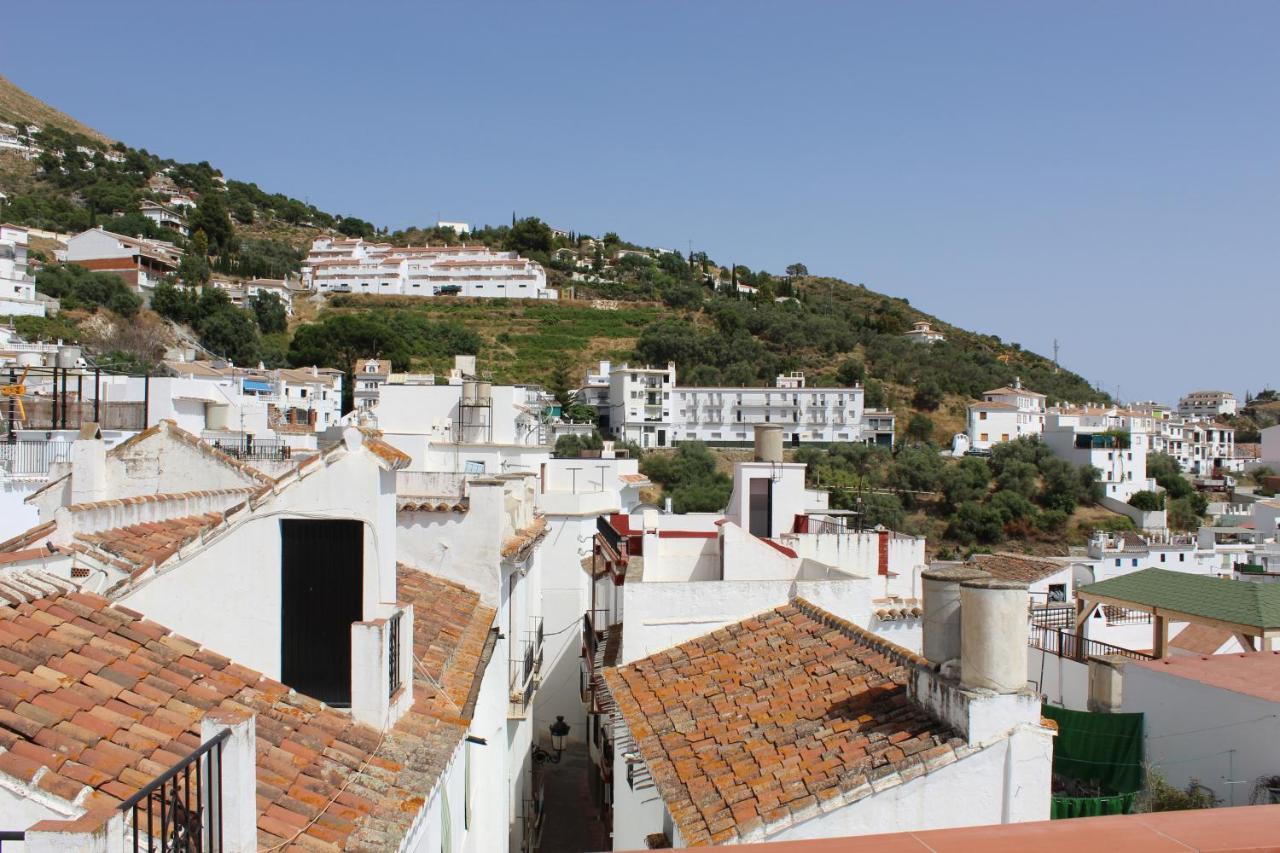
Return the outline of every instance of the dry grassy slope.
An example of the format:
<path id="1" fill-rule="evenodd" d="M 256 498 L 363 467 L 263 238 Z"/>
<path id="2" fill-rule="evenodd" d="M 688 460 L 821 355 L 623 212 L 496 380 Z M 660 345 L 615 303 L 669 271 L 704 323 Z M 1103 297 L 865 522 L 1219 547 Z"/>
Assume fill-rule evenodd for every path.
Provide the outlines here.
<path id="1" fill-rule="evenodd" d="M 580 382 L 586 370 L 600 360 L 621 361 L 629 356 L 642 329 L 668 310 L 654 303 L 624 303 L 615 311 L 597 310 L 591 302 L 576 300 L 541 301 L 452 299 L 444 300 L 423 300 L 412 297 L 361 296 L 352 300 L 353 307 L 325 309 L 335 313 L 373 309 L 395 309 L 419 312 L 434 322 L 453 321 L 475 332 L 483 340 L 477 367 L 492 374 L 496 382 L 549 382 L 556 368 L 565 367 L 572 382 Z M 447 361 L 416 360 L 414 369 L 442 371 L 452 365 Z"/>
<path id="2" fill-rule="evenodd" d="M 0 75 L 0 120 L 11 122 L 20 121 L 38 125 L 42 127 L 51 126 L 82 134 L 110 146 L 116 141 L 32 96 L 4 77 Z"/>

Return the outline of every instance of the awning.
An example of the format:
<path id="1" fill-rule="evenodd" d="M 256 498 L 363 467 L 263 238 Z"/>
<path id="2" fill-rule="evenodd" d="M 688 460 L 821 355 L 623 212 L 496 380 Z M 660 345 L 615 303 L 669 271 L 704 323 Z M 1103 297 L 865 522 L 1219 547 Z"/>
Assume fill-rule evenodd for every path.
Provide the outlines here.
<path id="1" fill-rule="evenodd" d="M 270 393 L 272 390 L 270 383 L 262 380 L 246 379 L 243 382 L 243 389 L 246 391 L 253 391 L 266 393 Z"/>

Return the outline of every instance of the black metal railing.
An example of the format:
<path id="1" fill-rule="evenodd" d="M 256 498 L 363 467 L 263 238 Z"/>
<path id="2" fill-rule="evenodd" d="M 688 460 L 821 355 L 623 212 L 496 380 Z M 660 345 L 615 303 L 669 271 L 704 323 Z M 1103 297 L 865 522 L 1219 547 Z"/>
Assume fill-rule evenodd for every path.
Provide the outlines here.
<path id="1" fill-rule="evenodd" d="M 1104 617 L 1108 625 L 1145 624 L 1152 624 L 1152 614 L 1147 612 L 1134 610 L 1112 605 L 1103 605 Z"/>
<path id="2" fill-rule="evenodd" d="M 587 657 L 593 659 L 597 649 L 598 639 L 592 623 L 591 617 L 589 613 L 585 613 L 583 619 L 583 645 L 587 653 Z"/>
<path id="3" fill-rule="evenodd" d="M 1029 645 L 1046 653 L 1084 663 L 1088 658 L 1117 655 L 1140 661 L 1153 660 L 1153 656 L 1143 652 L 1127 649 L 1071 633 L 1063 630 L 1032 625 L 1028 641 Z"/>
<path id="4" fill-rule="evenodd" d="M 36 440 L 0 443 L 0 475 L 12 477 L 35 477 L 47 475 L 53 463 L 70 461 L 72 443 L 68 441 L 57 441 Z"/>
<path id="5" fill-rule="evenodd" d="M 597 532 L 616 554 L 620 555 L 624 554 L 622 546 L 623 537 L 609 522 L 605 517 L 597 517 Z"/>
<path id="6" fill-rule="evenodd" d="M 25 842 L 25 831 L 0 830 L 0 850 L 3 850 L 3 842 L 8 841 Z"/>
<path id="7" fill-rule="evenodd" d="M 221 818 L 222 762 L 223 747 L 230 735 L 230 729 L 225 729 L 122 803 L 118 808 L 130 816 L 132 824 L 132 851 L 152 853 L 220 853 L 223 845 Z"/>
<path id="8" fill-rule="evenodd" d="M 388 626 L 389 695 L 394 697 L 401 685 L 400 664 L 401 660 L 400 649 L 400 631 L 403 612 L 393 613 Z"/>
<path id="9" fill-rule="evenodd" d="M 536 656 L 536 652 L 533 643 L 531 642 L 526 644 L 523 662 L 523 668 L 522 683 L 527 683 L 531 681 L 531 677 L 533 673 Z"/>
<path id="10" fill-rule="evenodd" d="M 1035 625 L 1048 628 L 1061 629 L 1068 629 L 1073 628 L 1076 610 L 1073 606 L 1050 606 L 1046 607 L 1031 607 L 1031 622 Z"/>
<path id="11" fill-rule="evenodd" d="M 241 461 L 285 461 L 291 458 L 291 447 L 278 440 L 239 440 L 209 439 L 204 439 L 222 453 Z"/>

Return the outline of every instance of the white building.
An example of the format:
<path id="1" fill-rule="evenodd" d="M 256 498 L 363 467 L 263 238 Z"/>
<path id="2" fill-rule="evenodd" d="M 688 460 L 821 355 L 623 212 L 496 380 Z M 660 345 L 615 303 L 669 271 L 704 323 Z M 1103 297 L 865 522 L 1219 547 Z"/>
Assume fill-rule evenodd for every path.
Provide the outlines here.
<path id="1" fill-rule="evenodd" d="M 32 753 L 32 764 L 0 766 L 0 814 L 6 826 L 25 828 L 39 820 L 74 821 L 99 804 L 107 808 L 88 819 L 28 829 L 27 848 L 123 851 L 127 815 L 113 806 L 198 746 L 230 727 L 219 767 L 220 799 L 222 849 L 325 845 L 335 849 L 397 849 L 416 852 L 522 850 L 537 780 L 530 766 L 530 722 L 513 719 L 509 691 L 518 629 L 523 647 L 537 616 L 510 611 L 537 537 L 531 497 L 497 484 L 475 484 L 470 499 L 483 566 L 449 563 L 480 588 L 397 562 L 396 475 L 410 460 L 374 437 L 349 428 L 340 442 L 274 480 L 173 429 L 160 429 L 106 452 L 98 439 L 76 440 L 70 472 L 38 497 L 45 523 L 6 543 L 0 587 L 16 621 L 49 610 L 40 631 L 70 640 L 23 662 L 30 676 L 62 665 L 58 656 L 75 650 L 90 661 L 29 694 L 71 690 L 82 696 L 78 713 L 112 720 L 94 730 L 92 741 L 64 741 L 60 753 Z M 8 741 L 15 758 L 51 737 L 56 721 L 44 716 L 23 727 L 23 747 Z M 150 699 L 100 677 L 132 672 Z M 99 626 L 95 631 L 73 631 L 73 620 Z M 322 586 L 305 581 L 318 571 L 326 578 Z M 112 754 L 110 767 L 93 756 Z"/>
<path id="2" fill-rule="evenodd" d="M 1184 789 L 1193 782 L 1206 787 L 1223 806 L 1250 805 L 1258 787 L 1266 787 L 1280 760 L 1280 658 L 1270 652 L 1209 655 L 1189 655 L 1148 662 L 1126 661 L 1123 667 L 1122 701 L 1116 710 L 1144 715 L 1145 759 L 1158 769 L 1169 784 Z M 1269 791 L 1261 802 L 1271 802 Z"/>
<path id="3" fill-rule="evenodd" d="M 933 329 L 930 323 L 923 321 L 918 321 L 913 324 L 913 329 L 903 334 L 905 338 L 915 343 L 930 344 L 941 342 L 946 340 L 945 335 Z"/>
<path id="4" fill-rule="evenodd" d="M 1185 417 L 1212 420 L 1220 416 L 1230 416 L 1236 414 L 1238 407 L 1238 402 L 1234 394 L 1228 391 L 1214 390 L 1203 390 L 1192 392 L 1180 399 L 1177 412 Z"/>
<path id="5" fill-rule="evenodd" d="M 756 424 L 776 424 L 782 427 L 785 442 L 793 447 L 808 443 L 856 442 L 892 445 L 894 430 L 893 412 L 863 409 L 863 388 L 807 388 L 803 374 L 778 375 L 773 388 L 677 386 L 674 362 L 663 368 L 615 366 L 602 361 L 599 374 L 589 374 L 583 393 L 588 400 L 600 401 L 605 377 L 608 381 L 608 408 L 601 416 L 603 428 L 622 440 L 635 442 L 643 447 L 670 447 L 681 441 L 701 441 L 714 445 L 750 445 Z"/>
<path id="6" fill-rule="evenodd" d="M 147 200 L 141 203 L 140 212 L 146 218 L 160 226 L 171 230 L 184 236 L 189 234 L 186 217 L 171 207 Z"/>
<path id="7" fill-rule="evenodd" d="M 429 297 L 447 295 L 481 298 L 503 297 L 529 299 L 555 299 L 558 292 L 547 288 L 545 271 L 537 262 L 519 257 L 515 252 L 496 252 L 483 245 L 396 247 L 383 243 L 367 243 L 362 239 L 338 239 L 325 237 L 314 240 L 302 270 L 303 281 L 310 289 L 320 292 L 354 293 Z"/>
<path id="8" fill-rule="evenodd" d="M 470 233 L 472 229 L 470 223 L 459 221 L 455 221 L 437 220 L 436 224 L 436 228 L 443 229 L 451 229 L 456 233 L 460 235 Z"/>
<path id="9" fill-rule="evenodd" d="M 99 228 L 94 228 L 68 238 L 64 260 L 94 271 L 109 272 L 119 276 L 138 293 L 148 295 L 164 276 L 176 272 L 183 252 L 171 243 L 115 234 Z"/>
<path id="10" fill-rule="evenodd" d="M 45 304 L 37 299 L 34 277 L 28 268 L 28 230 L 19 226 L 0 224 L 0 315 L 45 316 Z"/>
<path id="11" fill-rule="evenodd" d="M 1058 456 L 1078 466 L 1089 465 L 1099 470 L 1104 490 L 1103 505 L 1118 511 L 1136 491 L 1155 491 L 1155 481 L 1146 476 L 1146 458 L 1155 428 L 1153 419 L 1147 414 L 1112 408 L 1083 407 L 1079 408 L 1058 408 L 1047 414 L 1042 440 Z"/>
<path id="12" fill-rule="evenodd" d="M 1261 464 L 1276 469 L 1280 469 L 1280 425 L 1275 425 L 1261 430 Z"/>
<path id="13" fill-rule="evenodd" d="M 250 300 L 260 294 L 270 294 L 276 296 L 284 306 L 287 316 L 294 316 L 293 297 L 296 290 L 301 288 L 300 283 L 296 289 L 287 279 L 267 279 L 255 278 L 245 281 L 231 281 L 223 279 L 213 279 L 210 283 L 215 287 L 226 292 L 233 305 L 244 308 L 250 307 Z"/>
<path id="14" fill-rule="evenodd" d="M 354 404 L 357 410 L 372 409 L 379 401 L 383 385 L 386 383 L 391 371 L 390 360 L 374 358 L 357 360 L 353 376 L 353 388 Z"/>
<path id="15" fill-rule="evenodd" d="M 993 445 L 1027 436 L 1039 436 L 1044 430 L 1046 411 L 1046 395 L 1023 388 L 1017 379 L 1012 386 L 1007 386 L 983 392 L 983 401 L 969 405 L 967 427 L 968 449 L 990 449 Z"/>

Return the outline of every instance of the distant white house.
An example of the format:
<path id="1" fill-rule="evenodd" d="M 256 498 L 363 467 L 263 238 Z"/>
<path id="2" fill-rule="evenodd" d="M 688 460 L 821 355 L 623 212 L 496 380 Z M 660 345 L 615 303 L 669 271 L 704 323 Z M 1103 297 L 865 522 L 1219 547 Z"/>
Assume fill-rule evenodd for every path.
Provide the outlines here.
<path id="1" fill-rule="evenodd" d="M 1042 439 L 1054 454 L 1078 466 L 1089 465 L 1099 470 L 1104 490 L 1104 504 L 1116 510 L 1106 499 L 1123 504 L 1136 492 L 1155 490 L 1155 482 L 1147 476 L 1146 460 L 1155 428 L 1154 421 L 1149 415 L 1116 408 L 1081 407 L 1075 408 L 1059 407 L 1048 413 Z"/>
<path id="2" fill-rule="evenodd" d="M 36 298 L 34 279 L 28 268 L 28 230 L 22 227 L 0 223 L 0 315 L 35 316 L 45 316 L 45 304 Z"/>
<path id="3" fill-rule="evenodd" d="M 1191 392 L 1180 400 L 1178 408 L 1180 414 L 1185 417 L 1211 419 L 1224 415 L 1228 416 L 1236 414 L 1238 407 L 1238 402 L 1235 396 L 1230 391 L 1212 390 L 1201 390 Z"/>
<path id="4" fill-rule="evenodd" d="M 437 220 L 436 227 L 442 229 L 446 228 L 451 229 L 458 234 L 466 234 L 471 232 L 472 228 L 469 223 L 460 221 L 455 221 Z"/>
<path id="5" fill-rule="evenodd" d="M 186 218 L 172 208 L 152 201 L 143 201 L 140 206 L 140 211 L 143 216 L 160 226 L 171 230 L 185 236 L 189 233 Z"/>
<path id="6" fill-rule="evenodd" d="M 95 271 L 110 272 L 119 276 L 138 293 L 149 294 L 164 276 L 176 272 L 183 252 L 170 242 L 132 237 L 113 233 L 100 228 L 94 228 L 68 238 L 64 260 Z"/>
<path id="7" fill-rule="evenodd" d="M 599 374 L 588 374 L 588 386 L 583 389 L 585 398 L 599 404 L 603 400 L 607 381 L 607 407 L 600 410 L 603 426 L 621 440 L 634 441 L 644 447 L 669 447 L 681 441 L 695 440 L 718 445 L 750 444 L 756 424 L 776 424 L 782 428 L 785 442 L 793 446 L 809 443 L 853 442 L 893 444 L 894 416 L 890 411 L 864 410 L 862 387 L 808 387 L 802 372 L 777 376 L 774 387 L 677 386 L 674 362 L 663 368 L 614 366 L 602 361 Z"/>
<path id="8" fill-rule="evenodd" d="M 916 343 L 929 344 L 945 341 L 945 335 L 933 329 L 930 323 L 923 321 L 915 322 L 912 330 L 905 332 L 903 336 Z"/>
<path id="9" fill-rule="evenodd" d="M 1022 387 L 1020 380 L 1015 379 L 1013 385 L 992 389 L 983 393 L 983 401 L 969 405 L 967 431 L 968 447 L 974 449 L 989 449 L 996 444 L 1027 436 L 1039 436 L 1044 429 L 1046 410 L 1046 396 Z"/>

